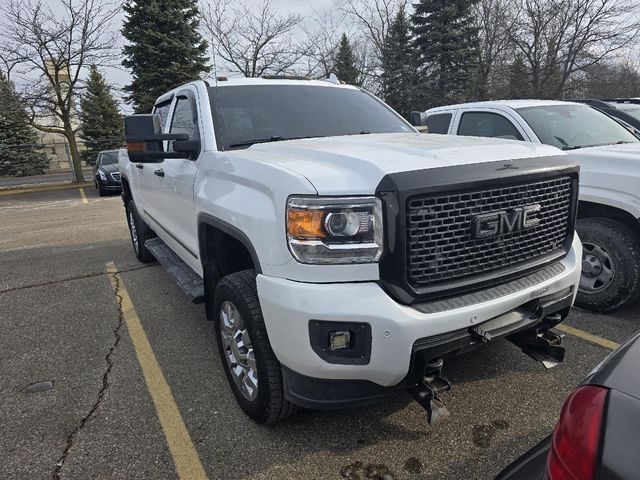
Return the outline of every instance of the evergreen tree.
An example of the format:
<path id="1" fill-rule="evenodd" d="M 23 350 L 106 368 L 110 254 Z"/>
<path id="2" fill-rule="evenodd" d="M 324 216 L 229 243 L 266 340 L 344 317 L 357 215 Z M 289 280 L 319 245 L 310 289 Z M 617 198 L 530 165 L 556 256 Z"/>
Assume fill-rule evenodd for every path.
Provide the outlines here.
<path id="1" fill-rule="evenodd" d="M 80 117 L 82 129 L 81 138 L 85 141 L 86 150 L 82 152 L 82 157 L 86 164 L 94 161 L 100 151 L 118 148 L 123 145 L 123 120 L 116 101 L 112 95 L 110 87 L 96 66 L 91 66 L 86 88 L 86 92 L 81 98 L 80 104 L 81 108 Z"/>
<path id="2" fill-rule="evenodd" d="M 414 12 L 411 17 L 412 29 L 414 36 L 414 43 L 418 58 L 419 73 L 424 107 L 432 107 L 465 100 L 471 88 L 477 67 L 478 35 L 470 8 L 473 0 L 419 0 L 414 6 Z"/>
<path id="3" fill-rule="evenodd" d="M 507 94 L 510 99 L 518 99 L 529 98 L 531 95 L 531 85 L 529 77 L 529 73 L 522 56 L 518 54 L 508 68 L 508 79 Z"/>
<path id="4" fill-rule="evenodd" d="M 417 85 L 416 78 L 415 59 L 411 42 L 409 19 L 402 5 L 389 28 L 383 46 L 381 60 L 382 71 L 381 78 L 381 85 L 383 100 L 408 120 L 410 112 L 416 108 L 414 104 L 415 96 L 415 89 Z"/>
<path id="5" fill-rule="evenodd" d="M 42 174 L 49 164 L 49 159 L 42 150 L 37 133 L 28 123 L 24 105 L 14 88 L 13 84 L 0 72 L 0 114 L 0 177 L 7 176 L 24 176 Z"/>
<path id="6" fill-rule="evenodd" d="M 128 42 L 123 51 L 125 58 L 121 64 L 130 69 L 133 79 L 131 84 L 124 88 L 128 95 L 127 100 L 133 103 L 136 113 L 150 113 L 156 98 L 179 85 L 199 78 L 202 73 L 208 72 L 210 68 L 206 63 L 207 43 L 198 32 L 199 22 L 199 13 L 196 0 L 130 0 L 122 7 L 127 16 L 124 22 L 122 33 Z"/>
<path id="7" fill-rule="evenodd" d="M 351 85 L 360 85 L 360 72 L 356 64 L 352 48 L 348 40 L 347 36 L 343 33 L 335 55 L 333 72 L 339 80 Z"/>

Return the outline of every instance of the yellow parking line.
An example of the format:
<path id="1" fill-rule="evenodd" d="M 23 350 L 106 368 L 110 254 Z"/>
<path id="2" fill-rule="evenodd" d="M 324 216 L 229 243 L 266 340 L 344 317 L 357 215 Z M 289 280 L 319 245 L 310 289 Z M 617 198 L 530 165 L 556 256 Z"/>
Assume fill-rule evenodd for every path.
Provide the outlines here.
<path id="1" fill-rule="evenodd" d="M 119 300 L 121 311 L 131 339 L 149 391 L 153 400 L 179 479 L 206 479 L 207 477 L 197 452 L 187 430 L 169 386 L 165 378 L 130 298 L 116 267 L 113 262 L 109 262 L 106 267 L 115 293 Z"/>
<path id="2" fill-rule="evenodd" d="M 85 192 L 84 189 L 85 188 L 79 188 L 80 195 L 82 200 L 83 204 L 87 204 L 89 203 Z"/>
<path id="3" fill-rule="evenodd" d="M 35 193 L 53 191 L 75 189 L 80 187 L 78 186 L 83 186 L 88 187 L 93 185 L 92 183 L 88 182 L 78 184 L 68 183 L 38 186 L 22 188 L 23 187 L 13 188 L 4 188 L 0 189 L 0 196 L 9 196 L 28 193 Z"/>
<path id="4" fill-rule="evenodd" d="M 603 347 L 609 349 L 613 350 L 617 349 L 621 345 L 617 343 L 598 336 L 570 326 L 563 324 L 559 324 L 555 328 L 566 333 L 580 338 L 589 342 Z"/>

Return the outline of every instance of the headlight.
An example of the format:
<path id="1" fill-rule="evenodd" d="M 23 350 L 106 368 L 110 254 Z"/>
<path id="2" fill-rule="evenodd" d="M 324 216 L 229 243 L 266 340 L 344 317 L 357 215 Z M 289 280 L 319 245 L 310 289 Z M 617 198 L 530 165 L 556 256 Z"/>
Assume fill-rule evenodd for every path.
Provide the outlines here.
<path id="1" fill-rule="evenodd" d="M 98 170 L 98 174 L 99 174 L 101 180 L 106 181 L 107 181 L 107 177 L 105 173 L 101 170 Z"/>
<path id="2" fill-rule="evenodd" d="M 319 264 L 369 263 L 376 262 L 380 257 L 383 249 L 381 203 L 376 197 L 348 197 L 343 198 L 325 197 L 293 197 L 288 200 L 287 209 L 287 233 L 289 250 L 300 263 Z"/>

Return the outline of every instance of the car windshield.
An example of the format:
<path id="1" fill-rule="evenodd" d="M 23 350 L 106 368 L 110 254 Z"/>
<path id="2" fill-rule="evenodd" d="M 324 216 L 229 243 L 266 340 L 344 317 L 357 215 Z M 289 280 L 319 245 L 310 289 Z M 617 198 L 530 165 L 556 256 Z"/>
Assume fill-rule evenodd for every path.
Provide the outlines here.
<path id="1" fill-rule="evenodd" d="M 100 164 L 103 165 L 117 164 L 118 162 L 118 152 L 105 152 L 101 154 Z"/>
<path id="2" fill-rule="evenodd" d="M 638 120 L 640 120 L 640 106 L 636 105 L 616 104 L 613 105 L 618 109 Z"/>
<path id="3" fill-rule="evenodd" d="M 569 150 L 595 146 L 638 142 L 639 140 L 623 126 L 608 116 L 588 106 L 567 104 L 568 105 L 548 105 L 519 108 L 518 112 L 530 126 L 542 143 L 552 145 L 565 150 Z"/>
<path id="4" fill-rule="evenodd" d="M 211 99 L 218 140 L 223 149 L 245 148 L 255 143 L 260 143 L 303 138 L 382 133 L 415 132 L 413 128 L 391 109 L 371 95 L 359 89 L 298 85 L 247 85 L 211 87 Z"/>

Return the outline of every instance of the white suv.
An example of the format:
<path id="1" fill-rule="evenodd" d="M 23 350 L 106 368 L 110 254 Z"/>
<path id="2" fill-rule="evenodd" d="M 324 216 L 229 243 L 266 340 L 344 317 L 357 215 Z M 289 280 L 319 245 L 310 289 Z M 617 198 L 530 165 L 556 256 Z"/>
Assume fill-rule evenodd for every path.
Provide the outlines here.
<path id="1" fill-rule="evenodd" d="M 546 100 L 509 100 L 461 104 L 431 109 L 423 116 L 430 133 L 511 139 L 553 145 L 563 150 L 581 166 L 580 193 L 577 228 L 583 243 L 582 275 L 577 304 L 586 308 L 599 311 L 610 311 L 628 304 L 640 298 L 640 142 L 637 137 L 615 120 L 603 113 L 583 104 Z"/>
<path id="2" fill-rule="evenodd" d="M 320 408 L 361 405 L 407 389 L 432 417 L 444 413 L 437 394 L 450 387 L 441 372 L 443 355 L 463 352 L 504 336 L 547 366 L 561 362 L 564 352 L 551 328 L 565 318 L 574 300 L 580 275 L 581 244 L 573 232 L 578 191 L 578 167 L 556 148 L 492 139 L 464 139 L 422 135 L 380 100 L 360 88 L 318 81 L 275 78 L 189 83 L 158 98 L 153 114 L 128 116 L 125 123 L 129 157 L 120 159 L 125 205 L 134 250 L 140 261 L 160 260 L 194 301 L 203 301 L 217 333 L 219 351 L 232 391 L 244 411 L 258 422 L 274 422 L 292 413 L 297 405 Z"/>

